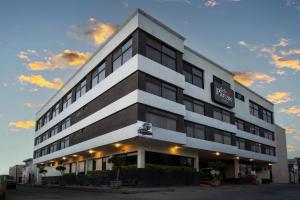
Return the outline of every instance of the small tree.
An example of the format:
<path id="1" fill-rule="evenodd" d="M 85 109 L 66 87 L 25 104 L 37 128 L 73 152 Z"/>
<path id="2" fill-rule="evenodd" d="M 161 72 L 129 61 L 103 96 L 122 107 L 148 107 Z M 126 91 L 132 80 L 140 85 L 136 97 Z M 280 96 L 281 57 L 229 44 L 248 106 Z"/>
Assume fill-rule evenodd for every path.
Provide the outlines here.
<path id="1" fill-rule="evenodd" d="M 108 162 L 113 164 L 113 167 L 117 170 L 116 181 L 119 181 L 120 171 L 122 165 L 123 167 L 124 163 L 124 159 L 120 158 L 122 157 L 116 156 L 115 155 L 111 157 L 108 161 Z"/>
<path id="2" fill-rule="evenodd" d="M 66 169 L 66 167 L 61 165 L 60 165 L 56 167 L 56 170 L 60 172 L 61 174 L 61 186 L 63 183 L 63 176 L 64 172 Z"/>
<path id="3" fill-rule="evenodd" d="M 44 167 L 40 167 L 39 169 L 39 173 L 43 175 L 43 176 L 48 172 Z"/>

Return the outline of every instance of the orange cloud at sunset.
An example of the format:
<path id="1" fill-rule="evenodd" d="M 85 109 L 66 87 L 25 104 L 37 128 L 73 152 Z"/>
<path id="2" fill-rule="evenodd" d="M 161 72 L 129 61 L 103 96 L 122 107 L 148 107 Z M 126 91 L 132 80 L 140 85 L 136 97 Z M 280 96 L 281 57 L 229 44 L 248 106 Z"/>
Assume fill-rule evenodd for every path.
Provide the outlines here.
<path id="1" fill-rule="evenodd" d="M 279 92 L 275 92 L 267 95 L 267 99 L 273 103 L 275 104 L 286 103 L 292 100 L 291 97 L 290 93 L 286 92 L 282 92 L 283 91 Z"/>
<path id="2" fill-rule="evenodd" d="M 97 22 L 97 20 L 93 18 L 90 18 L 87 24 L 77 26 L 75 25 L 72 26 L 70 32 L 69 30 L 68 35 L 75 39 L 80 40 L 86 40 L 91 42 L 95 45 L 99 45 L 106 41 L 110 36 L 118 30 L 118 25 L 117 25 L 106 23 Z"/>
<path id="3" fill-rule="evenodd" d="M 259 81 L 261 83 L 270 83 L 276 80 L 276 78 L 269 75 L 263 73 L 247 72 L 235 72 L 235 74 L 234 79 L 240 83 L 246 86 L 251 86 L 254 82 Z"/>
<path id="4" fill-rule="evenodd" d="M 35 122 L 34 120 L 30 120 L 28 121 L 13 121 L 9 122 L 9 126 L 13 126 L 17 128 L 27 129 L 31 128 L 35 126 Z"/>
<path id="5" fill-rule="evenodd" d="M 43 76 L 39 75 L 35 75 L 29 76 L 22 75 L 18 77 L 18 81 L 22 83 L 27 83 L 35 85 L 43 88 L 54 89 L 58 90 L 63 84 L 62 80 L 59 78 L 54 78 L 53 82 L 46 80 Z"/>
<path id="6" fill-rule="evenodd" d="M 27 65 L 30 70 L 37 71 L 47 70 L 62 69 L 67 67 L 76 68 L 80 66 L 86 62 L 90 56 L 90 52 L 84 52 L 74 51 L 67 49 L 62 52 L 46 58 L 46 61 L 35 61 L 31 62 Z"/>
<path id="7" fill-rule="evenodd" d="M 279 110 L 279 112 L 293 115 L 300 116 L 300 107 L 293 106 L 288 108 L 283 108 Z"/>

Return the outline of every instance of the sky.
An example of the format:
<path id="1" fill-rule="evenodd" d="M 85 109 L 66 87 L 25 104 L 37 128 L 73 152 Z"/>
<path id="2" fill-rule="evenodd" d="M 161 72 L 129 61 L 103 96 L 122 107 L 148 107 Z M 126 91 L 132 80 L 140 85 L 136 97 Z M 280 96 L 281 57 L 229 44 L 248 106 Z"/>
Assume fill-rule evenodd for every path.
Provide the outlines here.
<path id="1" fill-rule="evenodd" d="M 32 157 L 34 136 L 35 114 L 38 110 L 102 44 L 137 8 L 141 8 L 182 35 L 186 38 L 185 44 L 224 67 L 234 72 L 236 80 L 244 84 L 271 101 L 275 104 L 275 122 L 285 128 L 287 132 L 287 145 L 289 158 L 300 156 L 300 96 L 299 91 L 300 75 L 300 0 L 294 0 L 152 0 L 116 0 L 112 1 L 90 0 L 53 0 L 49 1 L 31 0 L 24 1 L 10 0 L 0 0 L 0 7 L 0 144 L 0 174 L 7 173 L 10 165 L 21 164 L 23 160 Z"/>

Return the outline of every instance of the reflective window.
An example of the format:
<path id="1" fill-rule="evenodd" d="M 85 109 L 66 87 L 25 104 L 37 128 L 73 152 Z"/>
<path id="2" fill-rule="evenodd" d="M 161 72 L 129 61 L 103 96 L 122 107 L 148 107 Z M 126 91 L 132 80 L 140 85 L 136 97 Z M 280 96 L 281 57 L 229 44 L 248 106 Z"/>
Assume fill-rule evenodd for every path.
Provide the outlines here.
<path id="1" fill-rule="evenodd" d="M 103 63 L 92 72 L 92 87 L 93 87 L 99 83 L 99 82 L 105 78 L 105 63 Z"/>
<path id="2" fill-rule="evenodd" d="M 132 56 L 132 39 L 129 39 L 125 44 L 113 53 L 113 71 L 117 70 L 119 67 L 129 60 Z"/>
<path id="3" fill-rule="evenodd" d="M 72 104 L 72 93 L 71 92 L 67 94 L 63 100 L 63 110 L 64 110 L 69 106 Z"/>
<path id="4" fill-rule="evenodd" d="M 76 101 L 78 99 L 86 93 L 86 79 L 82 81 L 76 88 Z"/>

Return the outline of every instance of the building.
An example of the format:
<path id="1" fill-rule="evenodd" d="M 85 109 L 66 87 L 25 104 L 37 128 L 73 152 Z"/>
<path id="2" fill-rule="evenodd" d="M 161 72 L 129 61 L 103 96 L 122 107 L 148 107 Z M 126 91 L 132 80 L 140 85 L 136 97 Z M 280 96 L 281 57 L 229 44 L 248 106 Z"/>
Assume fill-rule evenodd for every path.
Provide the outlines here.
<path id="1" fill-rule="evenodd" d="M 299 183 L 299 167 L 298 163 L 299 164 L 297 159 L 295 158 L 293 159 L 288 159 L 289 175 L 289 182 L 292 183 Z"/>
<path id="2" fill-rule="evenodd" d="M 272 165 L 272 167 L 273 181 L 276 183 L 289 183 L 289 175 L 288 162 L 287 155 L 286 140 L 285 129 L 277 125 L 275 125 L 276 143 L 277 146 L 276 151 L 276 155 L 279 161 Z"/>
<path id="3" fill-rule="evenodd" d="M 20 184 L 22 183 L 22 173 L 24 165 L 16 165 L 14 166 L 9 168 L 9 175 L 12 176 L 17 183 Z"/>
<path id="4" fill-rule="evenodd" d="M 37 183 L 37 167 L 34 163 L 33 165 L 33 159 L 31 158 L 27 158 L 29 159 L 24 160 L 25 165 L 22 172 L 22 183 L 25 184 L 33 184 Z"/>
<path id="5" fill-rule="evenodd" d="M 270 164 L 278 161 L 276 153 L 281 150 L 277 148 L 273 111 L 273 104 L 258 94 L 234 80 L 233 73 L 184 45 L 185 38 L 141 10 L 137 10 L 119 29 L 65 84 L 37 113 L 34 153 L 34 163 L 46 165 L 48 173 L 44 176 L 55 176 L 60 174 L 54 169 L 57 164 L 64 163 L 67 169 L 65 173 L 85 174 L 89 171 L 111 169 L 111 164 L 107 162 L 110 156 L 117 155 L 123 158 L 128 165 L 136 164 L 138 168 L 143 168 L 148 164 L 189 166 L 197 169 L 206 167 L 209 160 L 220 160 L 225 161 L 224 178 L 231 179 L 250 174 L 257 169 L 259 179 L 271 180 Z"/>

